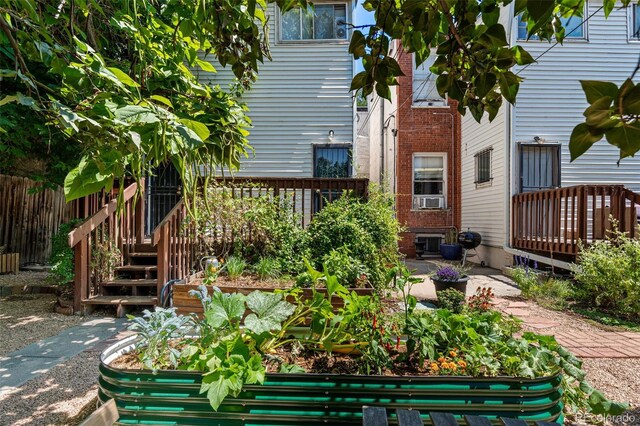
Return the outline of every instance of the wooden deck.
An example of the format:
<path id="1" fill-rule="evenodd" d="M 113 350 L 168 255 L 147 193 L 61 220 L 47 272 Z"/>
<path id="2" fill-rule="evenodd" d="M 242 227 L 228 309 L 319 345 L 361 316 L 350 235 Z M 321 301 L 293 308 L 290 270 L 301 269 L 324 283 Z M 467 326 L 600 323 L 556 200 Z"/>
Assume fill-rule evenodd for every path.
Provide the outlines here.
<path id="1" fill-rule="evenodd" d="M 640 214 L 640 196 L 621 185 L 582 185 L 578 186 L 518 194 L 512 197 L 512 239 L 511 244 L 513 248 L 544 254 L 551 257 L 558 255 L 573 258 L 578 254 L 580 244 L 587 245 L 607 237 L 613 228 L 611 218 L 618 222 L 619 230 L 627 232 L 632 238 L 637 236 L 638 215 Z"/>

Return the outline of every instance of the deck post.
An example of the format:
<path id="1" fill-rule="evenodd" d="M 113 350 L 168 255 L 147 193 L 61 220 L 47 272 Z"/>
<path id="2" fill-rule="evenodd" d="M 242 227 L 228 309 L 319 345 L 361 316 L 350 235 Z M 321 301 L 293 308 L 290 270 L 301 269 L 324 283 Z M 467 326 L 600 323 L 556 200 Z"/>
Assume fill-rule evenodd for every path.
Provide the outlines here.
<path id="1" fill-rule="evenodd" d="M 89 273 L 88 269 L 89 255 L 89 239 L 85 236 L 74 248 L 74 264 L 75 273 L 74 282 L 74 302 L 73 304 L 74 312 L 80 312 L 82 305 L 82 300 L 88 298 L 88 293 Z"/>
<path id="2" fill-rule="evenodd" d="M 160 230 L 160 237 L 157 243 L 157 259 L 158 263 L 157 268 L 157 285 L 158 303 L 161 303 L 160 298 L 162 287 L 169 279 L 170 258 L 169 253 L 169 228 L 165 223 Z"/>

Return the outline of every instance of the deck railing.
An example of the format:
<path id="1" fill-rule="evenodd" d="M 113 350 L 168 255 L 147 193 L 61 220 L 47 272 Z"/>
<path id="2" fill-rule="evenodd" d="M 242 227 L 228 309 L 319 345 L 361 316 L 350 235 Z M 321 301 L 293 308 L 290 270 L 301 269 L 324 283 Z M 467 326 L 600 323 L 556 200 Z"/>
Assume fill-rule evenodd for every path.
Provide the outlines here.
<path id="1" fill-rule="evenodd" d="M 152 245 L 156 247 L 158 264 L 157 275 L 157 285 L 158 295 L 161 294 L 162 286 L 170 280 L 179 279 L 184 279 L 191 273 L 194 266 L 194 248 L 195 229 L 194 224 L 187 220 L 187 211 L 183 200 L 180 200 L 158 225 L 153 232 L 152 237 Z"/>
<path id="2" fill-rule="evenodd" d="M 574 256 L 578 253 L 579 243 L 587 245 L 597 240 L 604 239 L 612 228 L 611 215 L 617 222 L 620 230 L 628 232 L 631 237 L 636 237 L 640 200 L 640 196 L 621 185 L 583 185 L 519 194 L 512 196 L 512 247 L 525 250 Z"/>
<path id="3" fill-rule="evenodd" d="M 92 267 L 92 251 L 97 244 L 107 244 L 119 250 L 123 259 L 126 259 L 136 243 L 142 243 L 144 237 L 143 232 L 144 202 L 142 198 L 136 199 L 135 195 L 138 191 L 138 184 L 132 183 L 124 189 L 122 196 L 123 207 L 118 210 L 118 196 L 113 197 L 82 224 L 69 233 L 69 245 L 74 251 L 75 276 L 74 283 L 74 310 L 80 310 L 83 300 L 98 294 L 100 282 L 104 277 L 97 276 L 96 269 Z M 139 184 L 144 186 L 144 181 Z"/>
<path id="4" fill-rule="evenodd" d="M 227 185 L 235 190 L 234 194 L 239 197 L 256 195 L 260 193 L 270 193 L 275 196 L 286 197 L 290 199 L 292 209 L 300 214 L 302 226 L 306 226 L 316 213 L 323 208 L 326 203 L 333 201 L 342 195 L 344 191 L 351 191 L 355 196 L 367 198 L 368 194 L 369 180 L 365 178 L 284 178 L 250 177 L 237 177 L 233 178 L 216 178 L 217 183 L 222 186 Z"/>

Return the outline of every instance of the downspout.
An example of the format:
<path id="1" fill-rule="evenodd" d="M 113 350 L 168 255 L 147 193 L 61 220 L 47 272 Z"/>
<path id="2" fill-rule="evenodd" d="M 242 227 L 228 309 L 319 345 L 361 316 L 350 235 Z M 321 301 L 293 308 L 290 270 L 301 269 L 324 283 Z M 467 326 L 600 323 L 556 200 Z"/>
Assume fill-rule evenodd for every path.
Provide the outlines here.
<path id="1" fill-rule="evenodd" d="M 384 181 L 385 167 L 385 127 L 384 106 L 385 102 L 383 98 L 379 98 L 381 103 L 380 115 L 380 125 L 381 123 L 380 132 L 380 163 L 379 184 L 383 185 Z"/>
<path id="2" fill-rule="evenodd" d="M 513 189 L 512 185 L 514 181 L 513 173 L 515 172 L 512 161 L 512 155 L 513 151 L 512 142 L 514 138 L 514 121 L 513 106 L 510 103 L 505 109 L 505 121 L 506 125 L 505 132 L 505 148 L 506 170 L 505 213 L 506 241 L 504 242 L 503 249 L 506 253 L 516 256 L 526 257 L 537 262 L 547 264 L 567 270 L 574 270 L 575 266 L 570 263 L 527 252 L 513 248 L 511 245 L 511 225 L 512 221 L 511 212 L 511 204 Z M 508 20 L 507 29 L 512 45 L 516 37 L 513 33 L 513 24 L 515 17 Z M 513 16 L 513 4 L 509 8 L 509 16 Z"/>

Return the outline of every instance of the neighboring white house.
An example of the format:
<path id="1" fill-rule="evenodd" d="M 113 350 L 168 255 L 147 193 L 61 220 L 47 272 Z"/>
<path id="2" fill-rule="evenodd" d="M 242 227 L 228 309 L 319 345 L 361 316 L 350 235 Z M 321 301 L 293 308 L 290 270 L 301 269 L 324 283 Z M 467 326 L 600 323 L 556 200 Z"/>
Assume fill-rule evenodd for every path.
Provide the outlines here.
<path id="1" fill-rule="evenodd" d="M 283 14 L 273 3 L 268 7 L 270 49 L 273 60 L 260 65 L 258 80 L 243 96 L 249 108 L 249 115 L 253 124 L 249 139 L 256 153 L 242 162 L 239 176 L 282 177 L 312 177 L 329 173 L 334 177 L 352 177 L 356 172 L 352 158 L 354 147 L 356 105 L 349 89 L 354 73 L 354 61 L 348 50 L 350 34 L 348 23 L 353 23 L 355 1 L 315 1 L 315 12 L 296 9 Z M 199 72 L 199 78 L 224 87 L 232 81 L 231 71 L 215 65 L 218 73 Z"/>
<path id="2" fill-rule="evenodd" d="M 480 125 L 467 113 L 462 122 L 462 229 L 469 228 L 482 234 L 483 243 L 479 250 L 480 257 L 491 266 L 499 268 L 511 262 L 510 235 L 510 201 L 513 194 L 557 187 L 565 187 L 582 184 L 622 184 L 636 191 L 640 190 L 640 158 L 626 158 L 618 165 L 619 151 L 604 140 L 596 144 L 583 156 L 571 164 L 568 148 L 569 139 L 573 128 L 584 120 L 583 113 L 588 105 L 578 80 L 605 80 L 620 84 L 631 75 L 637 63 L 640 52 L 640 11 L 636 5 L 625 8 L 616 7 L 607 20 L 602 10 L 602 1 L 588 1 L 584 16 L 592 16 L 582 27 L 580 18 L 572 18 L 567 24 L 569 34 L 563 44 L 550 48 L 551 44 L 534 40 L 526 41 L 526 31 L 513 16 L 513 5 L 504 15 L 504 23 L 512 42 L 522 44 L 538 62 L 520 71 L 519 75 L 526 79 L 520 86 L 516 106 L 504 106 L 491 124 L 485 118 Z"/>

